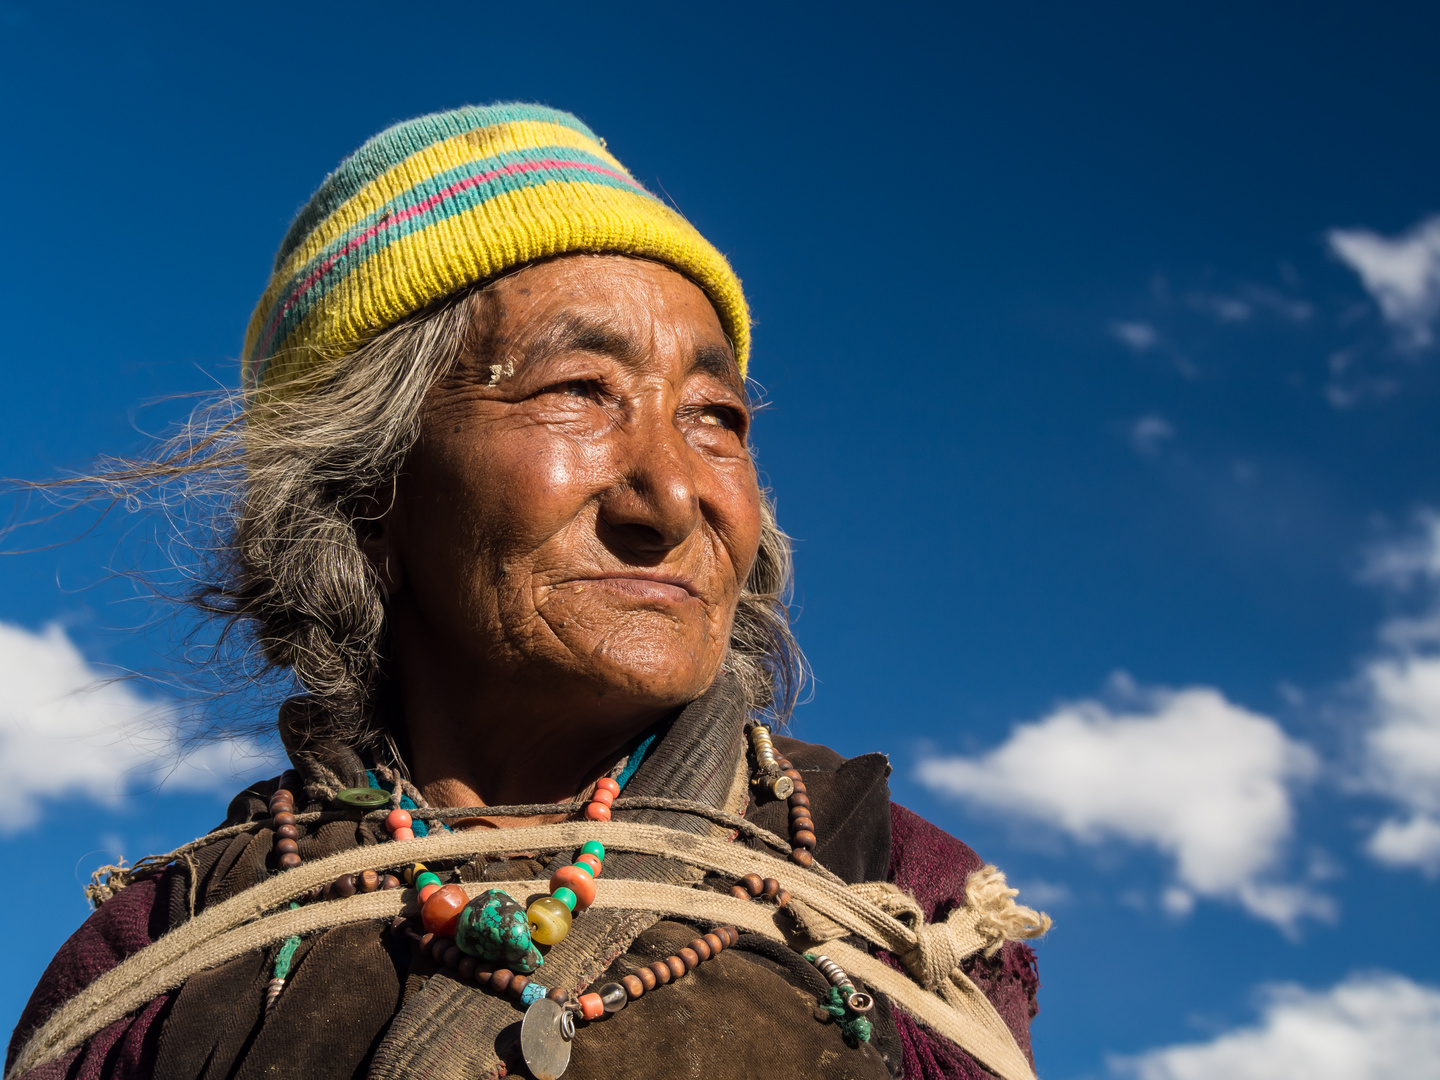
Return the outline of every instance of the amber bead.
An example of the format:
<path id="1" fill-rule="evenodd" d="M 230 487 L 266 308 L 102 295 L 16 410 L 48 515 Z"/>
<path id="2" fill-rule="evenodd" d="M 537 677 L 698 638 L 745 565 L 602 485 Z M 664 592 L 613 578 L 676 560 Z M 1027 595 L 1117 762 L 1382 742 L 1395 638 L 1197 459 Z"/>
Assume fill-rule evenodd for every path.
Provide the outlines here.
<path id="1" fill-rule="evenodd" d="M 644 990 L 648 991 L 653 990 L 658 983 L 657 977 L 652 967 L 646 967 L 639 970 L 635 975 L 640 981 Z"/>
<path id="2" fill-rule="evenodd" d="M 763 891 L 763 881 L 759 875 L 754 873 L 748 873 L 741 878 L 739 883 L 746 889 L 751 896 L 757 896 Z"/>
<path id="3" fill-rule="evenodd" d="M 698 954 L 692 948 L 686 947 L 678 951 L 677 955 L 684 965 L 687 971 L 693 970 L 701 962 Z"/>
<path id="4" fill-rule="evenodd" d="M 572 916 L 570 910 L 564 903 L 552 896 L 542 896 L 531 903 L 527 910 L 527 918 L 529 923 L 531 938 L 535 943 L 548 946 L 557 944 L 567 936 L 572 926 Z"/>
<path id="5" fill-rule="evenodd" d="M 390 890 L 400 888 L 402 883 L 399 878 L 392 874 L 386 874 L 381 881 L 380 888 L 383 890 Z"/>
<path id="6" fill-rule="evenodd" d="M 277 826 L 296 825 L 296 820 L 295 815 L 291 812 L 276 813 L 273 817 L 273 824 Z"/>
<path id="7" fill-rule="evenodd" d="M 717 934 L 712 931 L 704 935 L 702 939 L 710 949 L 712 955 L 718 954 L 725 947 L 724 943 Z"/>
<path id="8" fill-rule="evenodd" d="M 688 945 L 689 949 L 695 953 L 702 962 L 710 959 L 712 952 L 707 942 L 702 938 L 697 938 Z"/>
<path id="9" fill-rule="evenodd" d="M 550 880 L 549 887 L 552 893 L 561 888 L 568 888 L 575 893 L 577 899 L 576 912 L 582 911 L 595 901 L 597 889 L 593 878 L 585 871 L 573 866 L 566 866 L 557 870 Z"/>
<path id="10" fill-rule="evenodd" d="M 811 853 L 808 849 L 801 847 L 797 847 L 792 850 L 790 857 L 796 864 L 806 868 L 810 867 L 813 862 L 813 857 Z"/>
<path id="11" fill-rule="evenodd" d="M 378 874 L 374 869 L 364 871 L 356 877 L 356 882 L 358 891 L 365 893 L 375 892 L 379 887 L 380 879 Z"/>
<path id="12" fill-rule="evenodd" d="M 300 835 L 298 827 L 294 825 L 283 825 L 275 828 L 275 836 L 279 839 L 298 840 Z"/>
<path id="13" fill-rule="evenodd" d="M 475 957 L 462 955 L 457 965 L 457 972 L 462 979 L 469 980 L 474 977 L 475 972 L 478 961 Z"/>
<path id="14" fill-rule="evenodd" d="M 470 900 L 464 889 L 458 885 L 448 884 L 440 887 L 425 900 L 421 912 L 422 919 L 427 930 L 447 936 L 453 936 L 461 912 Z"/>
<path id="15" fill-rule="evenodd" d="M 275 841 L 274 848 L 277 853 L 281 854 L 298 852 L 298 845 L 297 841 L 288 839 L 280 839 Z"/>
<path id="16" fill-rule="evenodd" d="M 507 990 L 514 978 L 514 973 L 508 969 L 501 968 L 494 971 L 490 978 L 489 984 L 491 988 L 498 992 L 504 993 Z"/>
<path id="17" fill-rule="evenodd" d="M 443 963 L 449 968 L 453 969 L 458 968 L 460 961 L 465 955 L 457 947 L 452 944 L 445 951 L 443 955 Z"/>
<path id="18" fill-rule="evenodd" d="M 803 792 L 798 791 L 790 796 L 789 802 L 792 807 L 802 807 L 809 808 L 810 802 L 807 795 Z"/>
<path id="19" fill-rule="evenodd" d="M 780 890 L 780 885 L 777 879 L 773 878 L 765 878 L 763 882 L 763 891 L 762 895 L 767 899 L 774 899 Z"/>
<path id="20" fill-rule="evenodd" d="M 816 844 L 816 838 L 814 833 L 808 830 L 796 830 L 791 837 L 792 844 L 797 847 L 813 848 Z"/>
<path id="21" fill-rule="evenodd" d="M 662 985 L 668 984 L 674 976 L 671 969 L 666 961 L 656 961 L 650 965 L 648 969 L 652 972 L 657 984 Z"/>
<path id="22" fill-rule="evenodd" d="M 663 961 L 674 980 L 683 977 L 690 970 L 682 959 L 677 955 L 671 955 Z"/>
<path id="23" fill-rule="evenodd" d="M 737 899 L 747 901 L 751 898 L 749 893 L 743 886 L 735 885 L 730 890 L 731 895 Z"/>
<path id="24" fill-rule="evenodd" d="M 596 993 L 581 994 L 578 1001 L 582 1017 L 586 1020 L 594 1020 L 604 1014 L 604 1006 L 600 995 Z"/>
<path id="25" fill-rule="evenodd" d="M 633 1000 L 642 996 L 645 989 L 644 985 L 641 979 L 635 975 L 627 975 L 622 977 L 621 982 L 629 998 Z"/>
<path id="26" fill-rule="evenodd" d="M 289 870 L 297 868 L 301 865 L 302 861 L 298 854 L 292 852 L 279 855 L 277 864 L 281 870 Z"/>

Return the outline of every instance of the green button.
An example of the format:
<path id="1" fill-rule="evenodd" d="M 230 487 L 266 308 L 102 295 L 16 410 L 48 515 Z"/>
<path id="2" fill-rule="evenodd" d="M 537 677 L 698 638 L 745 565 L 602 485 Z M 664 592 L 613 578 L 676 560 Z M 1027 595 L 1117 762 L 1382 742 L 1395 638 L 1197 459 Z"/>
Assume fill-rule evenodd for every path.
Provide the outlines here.
<path id="1" fill-rule="evenodd" d="M 339 791 L 335 797 L 335 801 L 347 806 L 361 809 L 370 810 L 390 804 L 390 794 L 378 789 L 366 787 L 354 787 Z"/>

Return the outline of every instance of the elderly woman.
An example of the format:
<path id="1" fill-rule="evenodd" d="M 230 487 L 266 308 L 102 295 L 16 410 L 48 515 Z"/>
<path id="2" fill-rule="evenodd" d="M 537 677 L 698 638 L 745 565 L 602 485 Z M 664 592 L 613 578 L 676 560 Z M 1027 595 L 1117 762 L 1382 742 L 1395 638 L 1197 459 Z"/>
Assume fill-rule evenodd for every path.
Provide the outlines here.
<path id="1" fill-rule="evenodd" d="M 290 227 L 246 336 L 243 420 L 173 468 L 240 466 L 225 572 L 205 603 L 251 629 L 264 656 L 307 691 L 281 707 L 278 729 L 293 768 L 238 794 L 219 830 L 98 887 L 99 908 L 52 961 L 12 1037 L 6 1077 L 577 1077 L 1032 1077 L 1028 1033 L 1037 982 L 1026 938 L 1048 926 L 965 846 L 889 800 L 883 755 L 852 758 L 770 733 L 790 712 L 802 666 L 784 608 L 791 558 L 751 459 L 746 379 L 751 335 L 742 287 L 723 257 L 682 218 L 645 191 L 575 117 L 534 106 L 506 105 L 442 113 L 395 126 L 368 142 L 327 179 Z"/>

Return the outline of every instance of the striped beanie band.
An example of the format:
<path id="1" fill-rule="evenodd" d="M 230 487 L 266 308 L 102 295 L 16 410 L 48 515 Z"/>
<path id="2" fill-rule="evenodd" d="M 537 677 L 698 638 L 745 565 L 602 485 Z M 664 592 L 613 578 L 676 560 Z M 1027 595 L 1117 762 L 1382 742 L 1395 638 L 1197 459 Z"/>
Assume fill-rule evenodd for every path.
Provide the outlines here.
<path id="1" fill-rule="evenodd" d="M 741 284 L 724 257 L 685 219 L 638 184 L 590 129 L 568 113 L 532 105 L 503 104 L 437 113 L 393 126 L 366 142 L 331 174 L 296 217 L 280 247 L 269 283 L 249 322 L 243 354 L 243 382 L 248 389 L 281 388 L 321 375 L 373 335 L 446 294 L 540 258 L 574 252 L 627 254 L 664 262 L 690 277 L 707 293 L 735 347 L 742 373 L 748 360 L 750 324 Z"/>

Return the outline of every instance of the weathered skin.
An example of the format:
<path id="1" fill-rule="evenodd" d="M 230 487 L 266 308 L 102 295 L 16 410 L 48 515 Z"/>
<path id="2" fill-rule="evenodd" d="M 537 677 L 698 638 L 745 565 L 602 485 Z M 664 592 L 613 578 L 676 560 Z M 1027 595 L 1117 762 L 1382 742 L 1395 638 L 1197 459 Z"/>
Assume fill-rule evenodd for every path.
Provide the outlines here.
<path id="1" fill-rule="evenodd" d="M 415 779 L 434 805 L 486 805 L 564 801 L 603 773 L 627 739 L 707 689 L 721 666 L 739 594 L 757 553 L 760 534 L 760 492 L 746 440 L 749 417 L 742 378 L 714 310 L 701 289 L 679 273 L 656 263 L 619 256 L 571 255 L 529 267 L 495 283 L 477 298 L 467 355 L 428 398 L 421 435 L 394 493 L 376 493 L 376 517 L 361 526 L 366 550 L 387 588 L 392 639 Z M 486 823 L 523 824 L 535 819 L 508 818 Z"/>

